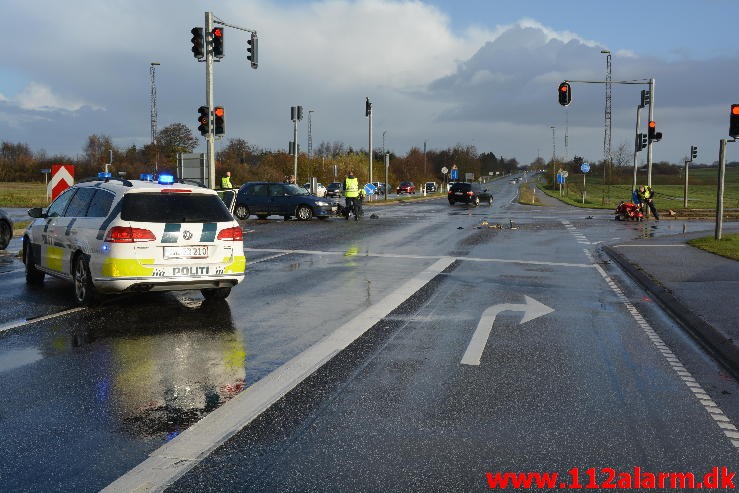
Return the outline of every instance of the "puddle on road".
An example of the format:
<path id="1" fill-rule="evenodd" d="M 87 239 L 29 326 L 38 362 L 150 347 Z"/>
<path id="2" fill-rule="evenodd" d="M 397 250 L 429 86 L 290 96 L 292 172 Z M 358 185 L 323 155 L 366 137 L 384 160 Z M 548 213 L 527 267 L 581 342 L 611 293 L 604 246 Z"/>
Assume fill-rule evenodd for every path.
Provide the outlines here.
<path id="1" fill-rule="evenodd" d="M 13 349 L 1 352 L 0 353 L 0 373 L 30 364 L 42 359 L 43 355 L 37 348 L 24 348 L 22 349 Z"/>

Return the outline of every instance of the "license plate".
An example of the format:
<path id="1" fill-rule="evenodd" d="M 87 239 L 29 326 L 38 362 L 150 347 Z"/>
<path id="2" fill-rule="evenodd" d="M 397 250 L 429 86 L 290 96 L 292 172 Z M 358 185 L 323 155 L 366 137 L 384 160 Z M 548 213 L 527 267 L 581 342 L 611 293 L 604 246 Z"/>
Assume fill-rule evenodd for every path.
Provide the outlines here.
<path id="1" fill-rule="evenodd" d="M 164 247 L 164 258 L 168 259 L 175 258 L 208 258 L 208 246 L 180 246 L 176 247 L 172 246 Z"/>
<path id="2" fill-rule="evenodd" d="M 459 195 L 460 196 L 465 194 L 462 192 L 456 192 L 455 195 Z"/>

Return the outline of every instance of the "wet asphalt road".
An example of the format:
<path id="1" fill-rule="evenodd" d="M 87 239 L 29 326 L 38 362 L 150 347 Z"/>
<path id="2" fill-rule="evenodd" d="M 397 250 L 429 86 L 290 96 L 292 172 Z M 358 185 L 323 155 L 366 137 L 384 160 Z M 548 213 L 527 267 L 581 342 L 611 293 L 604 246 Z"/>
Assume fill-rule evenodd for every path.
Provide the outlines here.
<path id="1" fill-rule="evenodd" d="M 562 206 L 532 208 L 511 203 L 517 187 L 505 180 L 494 185 L 496 201 L 492 207 L 449 206 L 444 199 L 367 208 L 364 221 L 244 221 L 248 279 L 223 303 L 206 306 L 197 292 L 112 298 L 99 308 L 74 311 L 70 285 L 50 279 L 40 291 L 26 288 L 21 265 L 9 254 L 0 256 L 3 309 L 0 314 L 0 427 L 5 454 L 0 466 L 0 488 L 4 491 L 98 491 L 143 461 L 148 455 L 215 409 L 238 401 L 242 392 L 382 300 L 387 294 L 444 256 L 454 263 L 333 360 L 182 477 L 171 491 L 474 491 L 486 489 L 486 471 L 567 471 L 574 467 L 681 471 L 700 473 L 718 464 L 737 469 L 737 450 L 646 329 L 623 302 L 627 300 L 733 425 L 739 422 L 739 386 L 619 270 L 599 256 L 597 245 L 647 235 L 674 234 L 686 228 L 711 230 L 712 224 L 664 222 L 655 230 L 648 225 L 615 223 L 608 212 L 589 212 Z M 554 310 L 522 324 L 520 311 L 498 312 L 477 366 L 460 364 L 483 312 L 492 306 L 522 304 L 527 296 Z M 24 323 L 27 319 L 60 313 L 54 318 Z"/>

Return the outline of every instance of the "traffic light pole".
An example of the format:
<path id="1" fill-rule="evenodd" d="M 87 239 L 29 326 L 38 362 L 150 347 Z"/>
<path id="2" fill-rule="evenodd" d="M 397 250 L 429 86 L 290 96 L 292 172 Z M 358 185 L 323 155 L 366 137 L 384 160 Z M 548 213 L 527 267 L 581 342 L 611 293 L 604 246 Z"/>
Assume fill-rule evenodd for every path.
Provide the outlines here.
<path id="1" fill-rule="evenodd" d="M 369 178 L 368 182 L 371 183 L 373 182 L 373 175 L 372 171 L 373 166 L 373 162 L 372 137 L 373 137 L 372 132 L 372 116 L 373 110 L 370 104 L 368 115 L 368 121 L 369 129 L 368 133 L 369 157 L 369 172 L 368 174 Z"/>
<path id="2" fill-rule="evenodd" d="M 298 119 L 296 113 L 296 117 L 293 121 L 294 126 L 293 137 L 293 142 L 294 164 L 294 171 L 293 176 L 296 184 L 298 183 L 298 179 L 297 175 L 298 171 L 298 150 L 297 133 Z"/>
<path id="3" fill-rule="evenodd" d="M 650 95 L 648 115 L 648 121 L 653 123 L 654 119 L 654 102 L 655 94 L 654 89 L 655 83 L 655 79 L 651 78 L 649 81 L 649 87 Z M 650 138 L 647 143 L 647 164 L 648 170 L 647 185 L 651 187 L 652 183 L 652 146 L 653 142 Z"/>
<path id="4" fill-rule="evenodd" d="M 634 154 L 633 161 L 633 182 L 632 191 L 637 189 L 637 175 L 638 163 L 637 156 L 639 149 L 639 145 L 637 145 L 635 140 Z M 637 106 L 636 121 L 635 139 L 639 138 L 640 118 L 640 111 L 642 107 L 641 104 Z"/>
<path id="5" fill-rule="evenodd" d="M 719 160 L 719 165 L 717 197 L 716 215 L 715 238 L 717 240 L 722 240 L 722 234 L 723 219 L 724 203 L 725 177 L 725 155 L 727 142 L 736 142 L 736 138 L 730 140 L 726 139 L 720 139 Z"/>
<path id="6" fill-rule="evenodd" d="M 205 45 L 206 89 L 206 105 L 208 108 L 208 116 L 209 120 L 208 129 L 208 134 L 206 135 L 207 157 L 208 167 L 209 187 L 215 189 L 217 185 L 215 173 L 215 142 L 213 114 L 214 103 L 213 82 L 213 56 L 211 39 L 213 27 L 213 14 L 210 12 L 205 12 L 205 34 L 206 41 Z"/>

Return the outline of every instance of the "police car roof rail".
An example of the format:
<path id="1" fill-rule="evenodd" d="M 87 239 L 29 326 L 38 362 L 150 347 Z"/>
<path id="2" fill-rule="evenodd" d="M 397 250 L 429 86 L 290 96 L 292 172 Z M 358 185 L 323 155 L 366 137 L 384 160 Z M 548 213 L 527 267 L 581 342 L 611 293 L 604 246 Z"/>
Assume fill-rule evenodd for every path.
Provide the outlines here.
<path id="1" fill-rule="evenodd" d="M 98 177 L 89 177 L 78 180 L 77 183 L 81 183 L 97 181 L 107 183 L 111 181 L 121 182 L 122 185 L 128 187 L 132 187 L 133 185 L 129 180 L 121 178 L 111 177 L 102 178 Z"/>
<path id="2" fill-rule="evenodd" d="M 188 184 L 198 186 L 202 188 L 207 188 L 204 183 L 195 179 L 183 178 L 178 179 L 178 183 L 184 184 Z"/>

